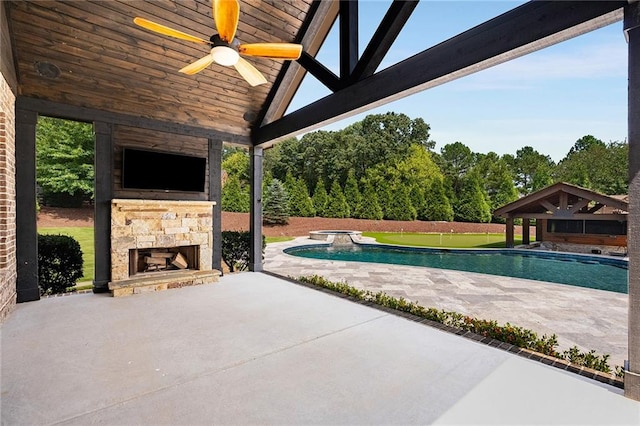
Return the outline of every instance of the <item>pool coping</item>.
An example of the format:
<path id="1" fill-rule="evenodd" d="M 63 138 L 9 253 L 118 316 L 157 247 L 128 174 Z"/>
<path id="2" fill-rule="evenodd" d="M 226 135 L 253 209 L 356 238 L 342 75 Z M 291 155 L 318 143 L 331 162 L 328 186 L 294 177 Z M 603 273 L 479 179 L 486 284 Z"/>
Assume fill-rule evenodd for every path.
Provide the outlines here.
<path id="1" fill-rule="evenodd" d="M 586 259 L 596 259 L 601 263 L 613 266 L 622 267 L 628 270 L 628 258 L 615 257 L 603 255 L 549 251 L 544 250 L 513 248 L 449 248 L 423 247 L 381 243 L 359 242 L 353 241 L 354 245 L 366 247 L 375 247 L 400 248 L 407 251 L 428 252 L 437 252 L 475 254 L 493 252 L 507 255 L 512 254 L 528 255 L 534 253 L 536 257 L 551 259 L 567 259 L 579 261 Z M 330 247 L 332 243 L 313 243 L 290 247 L 283 250 L 286 253 L 298 248 L 311 248 Z"/>
<path id="2" fill-rule="evenodd" d="M 596 262 L 605 265 L 623 269 L 628 271 L 628 258 L 610 257 L 603 255 L 561 252 L 541 250 L 514 248 L 473 248 L 469 249 L 461 248 L 441 248 L 409 246 L 371 242 L 363 242 L 353 241 L 352 245 L 367 248 L 379 248 L 396 249 L 400 251 L 430 253 L 484 254 L 493 253 L 507 256 L 520 255 L 524 257 L 536 257 L 542 259 L 564 261 L 573 261 L 586 264 Z M 322 243 L 301 244 L 282 249 L 283 253 L 292 256 L 296 256 L 294 251 L 301 250 L 333 247 L 332 242 Z M 511 278 L 527 279 L 544 282 L 551 282 L 555 284 L 575 286 L 605 291 L 609 291 L 621 294 L 628 294 L 628 287 L 626 292 L 602 288 L 597 288 L 553 281 L 524 277 L 513 277 Z M 478 271 L 460 270 L 466 272 L 485 274 L 507 277 L 511 276 Z M 405 266 L 428 267 L 432 266 L 414 265 Z M 352 244 L 342 245 L 336 247 L 347 247 Z M 349 261 L 359 262 L 362 260 L 350 260 Z M 445 268 L 432 267 L 438 269 L 447 269 Z"/>
<path id="3" fill-rule="evenodd" d="M 614 373 L 605 373 L 601 371 L 574 364 L 569 361 L 551 356 L 494 339 L 437 322 L 406 312 L 379 305 L 370 301 L 363 301 L 356 298 L 330 289 L 299 281 L 289 276 L 285 276 L 266 270 L 261 272 L 276 277 L 298 285 L 338 297 L 365 306 L 370 307 L 427 326 L 489 346 L 556 368 L 624 390 L 624 379 L 616 377 Z M 324 246 L 328 244 L 317 244 Z"/>

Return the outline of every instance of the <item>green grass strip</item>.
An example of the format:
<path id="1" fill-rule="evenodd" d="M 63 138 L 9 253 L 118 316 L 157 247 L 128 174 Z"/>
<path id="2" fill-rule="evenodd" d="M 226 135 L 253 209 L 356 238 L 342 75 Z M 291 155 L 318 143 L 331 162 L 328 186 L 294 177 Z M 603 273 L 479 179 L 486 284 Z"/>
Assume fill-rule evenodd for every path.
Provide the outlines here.
<path id="1" fill-rule="evenodd" d="M 411 246 L 432 247 L 455 248 L 506 248 L 504 233 L 497 234 L 485 233 L 462 234 L 452 233 L 402 233 L 380 232 L 363 232 L 363 236 L 375 238 L 378 243 Z M 522 244 L 521 238 L 515 240 L 515 245 Z"/>

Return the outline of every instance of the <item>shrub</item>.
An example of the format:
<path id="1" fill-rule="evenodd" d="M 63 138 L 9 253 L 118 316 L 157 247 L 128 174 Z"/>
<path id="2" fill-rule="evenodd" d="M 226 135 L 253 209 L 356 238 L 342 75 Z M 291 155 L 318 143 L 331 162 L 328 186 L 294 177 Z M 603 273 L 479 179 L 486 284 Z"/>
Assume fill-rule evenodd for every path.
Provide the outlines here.
<path id="1" fill-rule="evenodd" d="M 83 276 L 83 254 L 79 242 L 70 236 L 60 235 L 42 235 L 38 234 L 38 281 L 41 295 L 57 294 L 67 292 L 75 285 L 77 280 Z"/>
<path id="2" fill-rule="evenodd" d="M 250 247 L 251 235 L 249 231 L 222 231 L 222 259 L 228 267 L 230 272 L 240 271 L 244 271 L 248 269 L 250 258 Z M 266 239 L 264 235 L 262 237 L 262 252 L 264 255 L 264 250 L 266 246 Z"/>

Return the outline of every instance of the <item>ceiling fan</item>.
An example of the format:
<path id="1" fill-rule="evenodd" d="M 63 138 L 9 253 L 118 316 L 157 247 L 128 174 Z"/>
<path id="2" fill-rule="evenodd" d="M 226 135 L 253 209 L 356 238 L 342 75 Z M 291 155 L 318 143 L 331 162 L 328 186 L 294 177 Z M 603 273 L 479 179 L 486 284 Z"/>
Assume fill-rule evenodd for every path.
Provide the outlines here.
<path id="1" fill-rule="evenodd" d="M 295 60 L 300 57 L 303 45 L 291 43 L 264 43 L 242 44 L 236 39 L 234 39 L 239 20 L 239 0 L 213 0 L 213 17 L 218 33 L 213 35 L 207 40 L 165 26 L 140 17 L 134 18 L 134 23 L 146 29 L 165 35 L 197 43 L 210 45 L 211 49 L 209 54 L 182 68 L 179 72 L 191 75 L 198 73 L 213 63 L 225 66 L 233 66 L 246 81 L 253 87 L 268 82 L 262 73 L 240 55 L 290 60 Z"/>

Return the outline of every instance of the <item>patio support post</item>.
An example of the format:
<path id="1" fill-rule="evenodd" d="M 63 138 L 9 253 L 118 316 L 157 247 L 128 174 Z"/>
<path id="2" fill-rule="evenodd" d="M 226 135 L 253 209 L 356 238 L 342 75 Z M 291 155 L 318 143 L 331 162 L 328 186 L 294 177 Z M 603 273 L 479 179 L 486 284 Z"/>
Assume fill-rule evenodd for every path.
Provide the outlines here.
<path id="1" fill-rule="evenodd" d="M 543 237 L 543 220 L 538 218 L 536 219 L 535 228 L 536 226 L 535 235 L 535 241 L 542 241 Z"/>
<path id="2" fill-rule="evenodd" d="M 522 229 L 522 243 L 525 244 L 529 244 L 530 242 L 530 219 L 528 218 L 523 218 Z"/>
<path id="3" fill-rule="evenodd" d="M 250 271 L 259 272 L 263 271 L 262 238 L 262 202 L 263 158 L 263 147 L 251 147 L 250 152 L 251 180 L 250 189 L 251 193 L 250 218 L 250 235 L 251 233 L 249 268 Z"/>
<path id="4" fill-rule="evenodd" d="M 222 248 L 221 203 L 221 194 L 222 190 L 221 171 L 223 141 L 219 139 L 209 139 L 209 200 L 217 203 L 213 207 L 213 221 L 212 228 L 213 236 L 212 259 L 212 268 L 222 272 L 222 256 L 221 254 Z"/>
<path id="5" fill-rule="evenodd" d="M 104 293 L 109 291 L 108 284 L 111 279 L 111 203 L 113 196 L 112 190 L 113 164 L 113 127 L 110 123 L 100 122 L 94 122 L 95 143 L 94 160 L 95 191 L 94 198 L 94 246 L 95 260 L 93 287 L 93 293 Z"/>
<path id="6" fill-rule="evenodd" d="M 625 367 L 624 386 L 625 396 L 640 401 L 640 7 L 639 3 L 635 2 L 625 6 L 624 17 L 624 29 L 628 44 L 628 132 L 629 154 L 629 199 L 628 232 L 629 279 L 628 286 L 628 360 Z"/>
<path id="7" fill-rule="evenodd" d="M 513 248 L 514 246 L 514 218 L 512 217 L 507 217 L 506 222 L 506 247 L 509 248 Z"/>
<path id="8" fill-rule="evenodd" d="M 17 264 L 16 279 L 17 303 L 39 300 L 40 296 L 38 284 L 38 250 L 36 196 L 36 128 L 38 116 L 36 112 L 24 110 L 17 107 L 15 118 L 15 155 L 16 159 L 15 172 L 16 200 L 16 260 Z"/>

